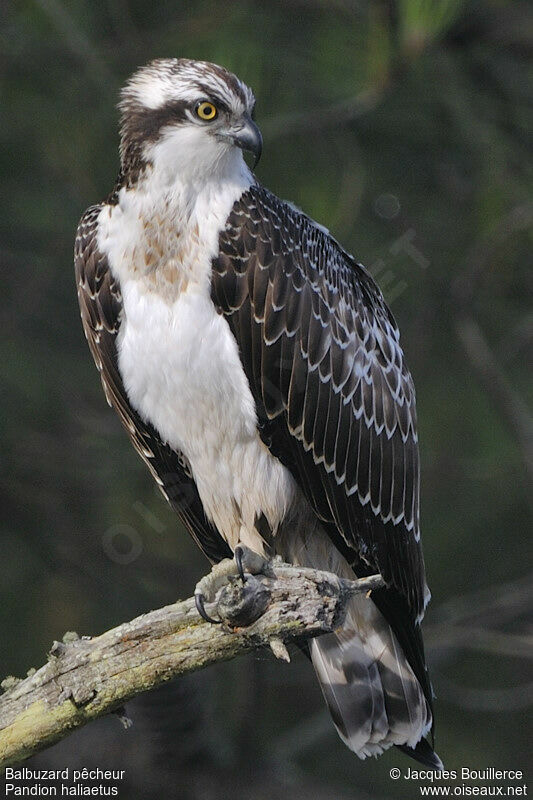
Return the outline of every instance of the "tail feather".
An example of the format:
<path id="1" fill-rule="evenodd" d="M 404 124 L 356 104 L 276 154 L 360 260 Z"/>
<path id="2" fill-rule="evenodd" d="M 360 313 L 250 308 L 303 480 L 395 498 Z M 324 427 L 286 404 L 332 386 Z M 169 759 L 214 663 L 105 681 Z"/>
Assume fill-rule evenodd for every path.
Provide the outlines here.
<path id="1" fill-rule="evenodd" d="M 388 723 L 377 665 L 368 663 L 356 641 L 351 641 L 343 634 L 330 634 L 313 641 L 311 645 L 311 656 L 322 690 L 335 725 L 341 737 L 349 747 L 360 754 L 371 742 L 383 740 L 388 730 Z"/>
<path id="2" fill-rule="evenodd" d="M 426 667 L 420 628 L 416 625 L 404 596 L 392 586 L 372 592 L 372 600 L 360 595 L 352 598 L 342 629 L 313 640 L 310 645 L 311 658 L 327 704 L 341 739 L 361 758 L 377 755 L 395 745 L 406 754 L 433 769 L 442 769 L 442 763 L 424 737 L 432 731 L 432 692 Z M 277 548 L 283 558 L 291 563 L 327 569 L 350 580 L 355 577 L 354 571 L 313 518 L 304 517 L 299 536 L 295 536 L 293 528 L 289 526 L 277 535 Z"/>
<path id="3" fill-rule="evenodd" d="M 398 749 L 407 755 L 430 769 L 437 771 L 442 771 L 444 768 L 442 761 L 425 738 L 422 738 L 413 749 L 406 745 L 398 745 Z"/>
<path id="4" fill-rule="evenodd" d="M 361 758 L 379 754 L 393 745 L 405 745 L 413 750 L 431 727 L 432 715 L 421 686 L 414 674 L 390 627 L 375 605 L 365 598 L 354 597 L 344 626 L 341 630 L 314 640 L 311 647 L 312 660 L 327 704 L 341 738 Z"/>

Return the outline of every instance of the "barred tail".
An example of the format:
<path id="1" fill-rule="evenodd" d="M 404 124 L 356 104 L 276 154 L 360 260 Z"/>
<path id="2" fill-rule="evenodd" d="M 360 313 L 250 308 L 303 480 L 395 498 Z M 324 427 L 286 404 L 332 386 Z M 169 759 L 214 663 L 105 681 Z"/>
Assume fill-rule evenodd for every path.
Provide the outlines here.
<path id="1" fill-rule="evenodd" d="M 360 758 L 378 755 L 394 745 L 408 755 L 432 769 L 442 770 L 442 764 L 425 737 L 432 729 L 431 688 L 426 669 L 420 628 L 414 621 L 404 598 L 392 588 L 373 591 L 371 599 L 359 594 L 352 597 L 343 626 L 339 630 L 312 640 L 310 647 L 312 661 L 326 701 L 340 737 Z M 303 512 L 299 529 L 289 526 L 276 537 L 278 550 L 284 559 L 293 563 L 328 570 L 351 581 L 357 576 L 317 523 Z"/>
<path id="2" fill-rule="evenodd" d="M 326 701 L 340 737 L 360 758 L 378 755 L 393 745 L 399 746 L 408 754 L 435 769 L 442 769 L 442 764 L 423 737 L 430 731 L 432 723 L 432 714 L 422 688 L 406 658 L 391 628 L 377 607 L 365 597 L 354 596 L 342 630 L 314 639 L 311 646 L 312 661 Z"/>

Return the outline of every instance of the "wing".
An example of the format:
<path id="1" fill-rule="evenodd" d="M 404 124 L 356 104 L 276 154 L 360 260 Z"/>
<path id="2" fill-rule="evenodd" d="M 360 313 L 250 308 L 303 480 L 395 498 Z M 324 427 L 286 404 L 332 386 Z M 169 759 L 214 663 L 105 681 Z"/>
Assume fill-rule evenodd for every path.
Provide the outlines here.
<path id="1" fill-rule="evenodd" d="M 213 562 L 232 555 L 230 550 L 214 526 L 206 519 L 196 486 L 185 458 L 162 442 L 151 425 L 143 421 L 129 403 L 118 368 L 116 339 L 119 330 L 122 307 L 120 290 L 111 273 L 106 259 L 98 249 L 97 240 L 97 220 L 103 205 L 89 207 L 83 216 L 78 227 L 75 245 L 75 269 L 79 303 L 84 331 L 93 357 L 100 374 L 105 394 L 109 403 L 117 412 L 137 451 L 146 463 L 168 501 L 206 556 Z"/>
<path id="2" fill-rule="evenodd" d="M 279 459 L 289 467 L 334 542 L 360 574 L 378 569 L 389 584 L 397 589 L 415 618 L 423 613 L 426 590 L 423 559 L 419 539 L 419 470 L 414 387 L 403 357 L 396 324 L 372 278 L 330 236 L 307 217 L 258 186 L 254 186 L 237 201 L 220 237 L 220 253 L 213 266 L 212 297 L 218 308 L 225 314 L 239 345 L 244 368 L 257 404 L 263 439 Z"/>

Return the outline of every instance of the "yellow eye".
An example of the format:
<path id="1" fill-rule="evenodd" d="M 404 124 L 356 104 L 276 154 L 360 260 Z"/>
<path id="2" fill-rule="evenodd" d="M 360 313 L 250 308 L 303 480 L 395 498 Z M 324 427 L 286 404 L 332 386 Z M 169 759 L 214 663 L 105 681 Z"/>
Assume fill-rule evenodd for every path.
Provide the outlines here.
<path id="1" fill-rule="evenodd" d="M 196 113 L 199 118 L 205 121 L 211 121 L 215 119 L 217 115 L 218 111 L 214 104 L 210 102 L 205 101 L 200 103 L 196 108 Z"/>

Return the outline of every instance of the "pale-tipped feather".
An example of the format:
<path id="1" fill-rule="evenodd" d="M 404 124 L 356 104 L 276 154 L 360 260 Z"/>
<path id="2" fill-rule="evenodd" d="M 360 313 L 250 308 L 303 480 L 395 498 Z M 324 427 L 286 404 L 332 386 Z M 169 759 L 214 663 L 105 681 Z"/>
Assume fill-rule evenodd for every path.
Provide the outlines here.
<path id="1" fill-rule="evenodd" d="M 365 597 L 354 597 L 345 624 L 340 631 L 314 640 L 311 649 L 312 660 L 325 698 L 340 736 L 347 745 L 361 758 L 379 754 L 393 745 L 406 745 L 413 749 L 431 727 L 431 714 L 421 687 L 396 640 L 390 627 L 374 604 Z"/>
<path id="2" fill-rule="evenodd" d="M 414 758 L 438 770 L 440 761 L 423 737 L 431 730 L 432 715 L 422 687 L 388 622 L 371 598 L 359 595 L 352 597 L 343 627 L 334 633 L 314 639 L 310 647 L 313 664 L 327 704 L 341 739 L 361 758 L 378 755 L 395 745 Z M 277 545 L 282 556 L 293 563 L 327 569 L 345 578 L 354 580 L 354 572 L 313 519 L 306 516 L 303 506 L 298 537 L 293 528 L 282 529 L 277 538 Z"/>

